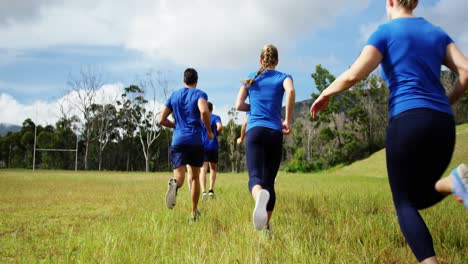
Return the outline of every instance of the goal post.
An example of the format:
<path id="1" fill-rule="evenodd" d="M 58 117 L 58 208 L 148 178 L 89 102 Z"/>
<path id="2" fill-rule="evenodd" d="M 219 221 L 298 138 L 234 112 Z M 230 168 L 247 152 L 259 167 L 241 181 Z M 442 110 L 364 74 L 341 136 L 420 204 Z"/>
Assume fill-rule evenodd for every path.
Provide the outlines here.
<path id="1" fill-rule="evenodd" d="M 52 149 L 36 148 L 37 142 L 37 126 L 35 126 L 34 136 L 33 159 L 33 167 L 32 165 L 33 171 L 35 171 L 36 153 L 37 151 L 52 152 L 75 152 L 75 172 L 77 171 L 78 151 L 78 143 L 79 139 L 77 133 L 76 136 L 76 144 L 75 149 Z"/>

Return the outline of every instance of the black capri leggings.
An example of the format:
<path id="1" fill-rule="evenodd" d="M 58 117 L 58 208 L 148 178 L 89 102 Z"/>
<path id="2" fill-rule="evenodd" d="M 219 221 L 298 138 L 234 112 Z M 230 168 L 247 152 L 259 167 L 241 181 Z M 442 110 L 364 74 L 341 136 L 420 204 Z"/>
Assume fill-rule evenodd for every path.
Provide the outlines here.
<path id="1" fill-rule="evenodd" d="M 391 119 L 387 128 L 386 147 L 387 170 L 394 203 L 396 210 L 401 231 L 416 257 L 420 261 L 435 255 L 432 238 L 428 229 L 418 210 L 432 206 L 442 200 L 444 196 L 435 190 L 435 184 L 443 174 L 450 162 L 454 148 L 455 140 L 455 126 L 453 116 L 442 112 L 424 108 L 419 108 L 403 112 Z"/>
<path id="2" fill-rule="evenodd" d="M 246 133 L 246 150 L 247 164 L 249 176 L 249 191 L 251 192 L 253 187 L 256 185 L 260 185 L 270 193 L 270 198 L 267 207 L 267 211 L 273 211 L 276 200 L 276 196 L 274 186 L 274 182 L 280 165 L 282 154 L 282 143 L 283 135 L 281 131 L 263 127 L 253 127 Z"/>

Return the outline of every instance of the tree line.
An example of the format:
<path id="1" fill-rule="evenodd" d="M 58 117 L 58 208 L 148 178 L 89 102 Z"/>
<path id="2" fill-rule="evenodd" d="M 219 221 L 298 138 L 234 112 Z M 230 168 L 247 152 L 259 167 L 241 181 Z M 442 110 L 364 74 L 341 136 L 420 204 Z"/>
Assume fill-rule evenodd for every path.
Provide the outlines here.
<path id="1" fill-rule="evenodd" d="M 24 121 L 20 131 L 8 133 L 0 138 L 0 162 L 9 168 L 31 168 L 35 157 L 37 168 L 73 170 L 76 162 L 79 170 L 145 171 L 168 171 L 172 169 L 168 156 L 168 152 L 172 137 L 172 130 L 161 127 L 157 122 L 159 113 L 155 110 L 159 99 L 166 100 L 170 93 L 168 79 L 160 72 L 147 74 L 133 85 L 124 88 L 124 92 L 111 103 L 103 104 L 96 103 L 96 92 L 102 85 L 101 76 L 93 71 L 85 70 L 76 78 L 71 78 L 67 84 L 70 92 L 76 95 L 67 103 L 75 112 L 65 109 L 65 103 L 61 111 L 61 115 L 55 125 L 37 125 L 29 118 Z M 385 132 L 388 115 L 387 99 L 388 89 L 384 81 L 377 75 L 371 75 L 358 83 L 345 93 L 332 97 L 326 111 L 318 115 L 314 121 L 310 116 L 309 108 L 313 100 L 336 78 L 322 65 L 317 65 L 311 76 L 319 93 L 311 93 L 311 100 L 296 103 L 292 135 L 284 137 L 282 169 L 289 172 L 304 172 L 320 170 L 362 159 L 385 147 Z M 240 172 L 246 170 L 245 149 L 244 145 L 237 145 L 236 140 L 240 133 L 240 116 L 234 108 L 228 112 L 229 120 L 222 120 L 224 127 L 223 132 L 219 137 L 219 157 L 218 170 L 226 172 Z M 457 124 L 468 122 L 468 96 L 466 93 L 453 108 Z M 451 89 L 456 76 L 453 72 L 443 71 L 441 80 L 446 90 Z M 78 156 L 73 152 L 37 151 L 34 158 L 34 143 L 38 149 L 74 149 L 78 146 Z M 149 91 L 152 96 L 148 98 Z"/>

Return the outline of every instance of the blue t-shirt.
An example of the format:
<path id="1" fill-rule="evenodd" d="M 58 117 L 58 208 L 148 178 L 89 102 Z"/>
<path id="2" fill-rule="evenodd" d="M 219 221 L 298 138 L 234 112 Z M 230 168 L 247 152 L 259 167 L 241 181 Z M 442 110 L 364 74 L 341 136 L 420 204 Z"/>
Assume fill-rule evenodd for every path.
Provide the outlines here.
<path id="1" fill-rule="evenodd" d="M 217 130 L 217 123 L 221 123 L 221 120 L 219 116 L 212 114 L 210 114 L 210 124 L 214 138 L 210 140 L 208 137 L 207 130 L 205 126 L 203 124 L 203 135 L 204 149 L 207 150 L 218 150 Z"/>
<path id="2" fill-rule="evenodd" d="M 282 131 L 281 117 L 282 119 L 281 113 L 284 90 L 283 83 L 286 78 L 292 78 L 291 75 L 274 70 L 264 70 L 255 80 L 253 84 L 248 88 L 248 92 L 250 107 L 250 114 L 248 119 L 246 131 L 254 127 L 264 127 Z M 248 79 L 255 77 L 256 72 L 249 74 Z"/>
<path id="3" fill-rule="evenodd" d="M 200 112 L 198 108 L 198 100 L 202 98 L 208 100 L 207 94 L 199 89 L 191 88 L 183 88 L 176 91 L 170 96 L 165 105 L 167 107 L 172 110 L 175 121 L 175 126 L 172 141 L 172 146 L 181 145 L 203 145 L 202 136 L 202 128 L 203 126 Z"/>
<path id="4" fill-rule="evenodd" d="M 383 71 L 383 78 L 388 85 L 390 92 L 388 105 L 390 118 L 402 112 L 416 108 L 428 108 L 450 114 L 452 114 L 451 107 L 440 80 L 441 67 L 446 54 L 446 47 L 454 41 L 441 29 L 433 25 L 424 19 L 414 18 L 402 18 L 394 19 L 384 24 L 380 25 L 367 41 L 367 45 L 371 45 L 378 49 L 383 57 L 381 64 Z"/>

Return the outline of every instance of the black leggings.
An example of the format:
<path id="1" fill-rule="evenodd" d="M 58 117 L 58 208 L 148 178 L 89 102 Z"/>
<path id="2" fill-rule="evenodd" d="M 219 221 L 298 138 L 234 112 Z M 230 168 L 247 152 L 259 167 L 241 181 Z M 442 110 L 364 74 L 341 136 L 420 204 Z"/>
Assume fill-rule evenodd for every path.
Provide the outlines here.
<path id="1" fill-rule="evenodd" d="M 401 231 L 416 257 L 420 261 L 435 255 L 432 238 L 428 229 L 418 210 L 432 206 L 441 201 L 445 196 L 435 191 L 435 184 L 443 174 L 450 162 L 455 144 L 455 126 L 453 116 L 435 110 L 420 108 L 403 112 L 391 119 L 387 128 L 386 147 L 387 170 L 394 203 L 396 210 Z"/>
<path id="2" fill-rule="evenodd" d="M 249 175 L 249 191 L 252 192 L 252 188 L 256 185 L 260 185 L 270 193 L 270 198 L 267 207 L 267 211 L 273 211 L 276 200 L 276 196 L 274 186 L 274 182 L 280 165 L 282 154 L 282 142 L 283 136 L 282 132 L 268 128 L 262 127 L 253 127 L 246 133 L 246 150 L 247 164 Z"/>

